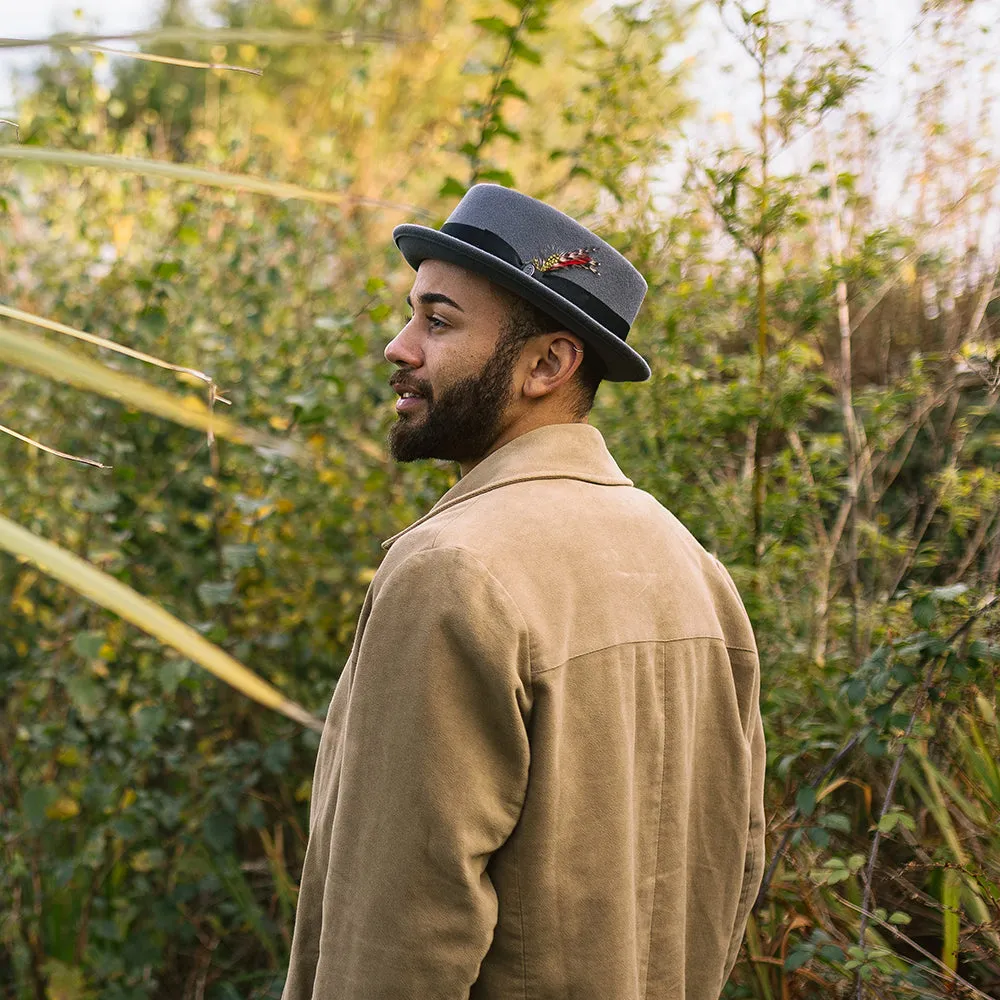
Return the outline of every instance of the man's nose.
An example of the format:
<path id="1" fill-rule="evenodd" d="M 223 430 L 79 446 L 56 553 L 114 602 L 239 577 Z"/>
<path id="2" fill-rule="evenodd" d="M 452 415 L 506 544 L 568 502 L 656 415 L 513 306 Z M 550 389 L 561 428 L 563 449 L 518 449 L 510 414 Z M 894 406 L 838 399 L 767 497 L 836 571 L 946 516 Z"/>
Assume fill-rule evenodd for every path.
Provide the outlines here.
<path id="1" fill-rule="evenodd" d="M 423 359 L 413 336 L 410 322 L 387 344 L 383 355 L 389 362 L 402 367 L 413 368 L 419 368 Z"/>

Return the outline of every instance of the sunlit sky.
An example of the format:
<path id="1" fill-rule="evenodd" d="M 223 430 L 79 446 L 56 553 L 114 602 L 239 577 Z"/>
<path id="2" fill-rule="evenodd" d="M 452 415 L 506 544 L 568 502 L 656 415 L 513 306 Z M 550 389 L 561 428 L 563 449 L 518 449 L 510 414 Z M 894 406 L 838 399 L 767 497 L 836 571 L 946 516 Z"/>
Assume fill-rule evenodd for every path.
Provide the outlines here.
<path id="1" fill-rule="evenodd" d="M 909 147 L 906 154 L 894 158 L 899 162 L 914 163 L 914 146 L 922 140 L 911 130 L 918 80 L 910 69 L 911 63 L 933 61 L 934 54 L 918 46 L 920 34 L 914 27 L 929 16 L 921 13 L 921 0 L 867 0 L 855 4 L 855 38 L 864 40 L 868 60 L 874 71 L 853 102 L 871 115 L 873 124 L 882 132 L 884 171 L 876 180 L 887 204 L 894 204 L 905 178 L 886 151 L 888 143 L 899 142 Z M 691 147 L 717 148 L 730 142 L 748 142 L 758 115 L 752 63 L 721 23 L 714 3 L 704 3 L 697 19 L 696 28 L 672 57 L 690 65 L 689 90 L 700 106 L 685 128 L 685 141 L 677 145 L 677 159 L 664 167 L 667 180 L 681 176 L 686 151 Z M 111 32 L 137 30 L 151 25 L 160 6 L 159 0 L 0 0 L 0 35 L 8 37 L 42 37 L 56 30 L 90 30 L 96 27 Z M 9 50 L 0 50 L 0 115 L 10 117 L 15 105 L 14 73 L 27 71 L 45 49 Z M 829 4 L 818 0 L 771 0 L 772 16 L 801 26 L 809 18 L 821 26 L 810 37 L 822 39 L 822 25 L 831 23 Z M 960 102 L 945 112 L 957 122 L 974 122 L 983 77 L 969 69 L 969 85 L 954 87 Z M 981 64 L 991 60 L 990 46 L 996 47 L 1000 0 L 980 0 L 970 8 L 972 18 L 987 26 L 992 18 L 994 31 L 983 36 Z M 816 134 L 793 145 L 776 166 L 778 170 L 806 169 L 815 149 Z M 992 112 L 993 147 L 1000 162 L 1000 100 L 994 100 Z M 1000 96 L 1000 71 L 995 67 L 986 79 L 986 89 Z M 207 17 L 212 0 L 190 0 L 191 9 Z"/>

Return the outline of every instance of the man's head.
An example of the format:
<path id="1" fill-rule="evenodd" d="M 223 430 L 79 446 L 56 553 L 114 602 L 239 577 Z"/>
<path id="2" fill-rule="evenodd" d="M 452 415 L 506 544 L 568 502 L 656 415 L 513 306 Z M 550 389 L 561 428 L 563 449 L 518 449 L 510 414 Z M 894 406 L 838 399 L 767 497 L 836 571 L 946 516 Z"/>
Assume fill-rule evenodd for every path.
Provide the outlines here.
<path id="1" fill-rule="evenodd" d="M 386 350 L 386 357 L 401 368 L 392 382 L 399 392 L 415 392 L 398 403 L 399 420 L 390 437 L 391 452 L 400 460 L 435 457 L 460 461 L 464 472 L 494 450 L 523 433 L 548 424 L 585 420 L 601 378 L 615 381 L 646 380 L 650 366 L 625 342 L 646 291 L 646 282 L 634 266 L 602 238 L 556 208 L 494 183 L 471 187 L 440 229 L 406 223 L 393 229 L 394 242 L 417 275 L 409 299 L 415 314 Z"/>
<path id="2" fill-rule="evenodd" d="M 501 445 L 525 432 L 545 424 L 586 421 L 604 366 L 580 337 L 564 329 L 563 325 L 517 295 L 456 264 L 427 259 L 420 264 L 408 300 L 414 315 L 384 351 L 387 359 L 400 367 L 390 382 L 402 397 L 397 405 L 398 418 L 390 433 L 390 450 L 398 461 L 435 458 L 459 461 L 466 470 Z"/>

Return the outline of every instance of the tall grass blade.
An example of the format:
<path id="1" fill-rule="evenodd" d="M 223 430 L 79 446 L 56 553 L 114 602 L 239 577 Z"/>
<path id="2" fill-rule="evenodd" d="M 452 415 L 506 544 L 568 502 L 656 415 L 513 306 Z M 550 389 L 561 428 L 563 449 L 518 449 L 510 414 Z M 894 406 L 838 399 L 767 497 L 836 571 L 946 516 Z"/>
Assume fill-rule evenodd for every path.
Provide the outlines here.
<path id="1" fill-rule="evenodd" d="M 953 974 L 957 971 L 960 927 L 960 892 L 961 884 L 957 872 L 952 869 L 945 869 L 943 873 L 941 902 L 943 911 L 942 921 L 943 927 L 942 962 Z"/>
<path id="2" fill-rule="evenodd" d="M 173 364 L 110 340 L 22 310 L 0 304 L 0 316 L 21 321 L 48 330 L 61 333 L 86 342 L 174 372 L 187 375 L 209 384 L 213 382 L 212 377 L 198 370 Z"/>
<path id="3" fill-rule="evenodd" d="M 112 468 L 100 462 L 100 461 L 78 456 L 55 449 L 5 426 L 0 423 L 0 432 L 12 437 L 48 454 L 71 461 L 87 465 L 104 470 Z"/>
<path id="4" fill-rule="evenodd" d="M 947 844 L 956 863 L 963 869 L 969 864 L 969 859 L 951 817 L 947 802 L 942 794 L 936 770 L 929 759 L 923 746 L 914 746 L 912 750 L 920 764 L 926 782 L 921 780 L 915 769 L 908 767 L 908 783 L 925 803 Z M 991 917 L 989 910 L 981 895 L 981 891 L 975 879 L 963 870 L 962 877 L 966 887 L 965 904 L 974 920 L 987 928 L 985 932 L 996 947 L 1000 948 L 1000 935 L 990 927 Z"/>
<path id="5" fill-rule="evenodd" d="M 248 697 L 316 731 L 322 731 L 322 723 L 303 707 L 285 697 L 278 690 L 161 607 L 74 554 L 0 516 L 0 548 L 31 563 L 43 572 L 65 584 L 83 596 L 130 622 L 179 652 Z"/>
<path id="6" fill-rule="evenodd" d="M 324 204 L 367 205 L 426 216 L 430 213 L 412 206 L 340 192 L 321 191 L 294 184 L 246 175 L 209 170 L 175 163 L 105 154 L 95 154 L 72 150 L 16 145 L 0 145 L 0 160 L 43 163 L 61 166 L 98 168 L 195 184 L 227 190 L 260 194 L 282 199 L 295 199 Z"/>
<path id="7" fill-rule="evenodd" d="M 223 63 L 202 61 L 159 55 L 145 52 L 124 50 L 98 45 L 82 45 L 84 50 L 149 62 L 183 67 L 246 73 L 255 76 L 262 76 L 263 71 L 259 69 Z"/>
<path id="8" fill-rule="evenodd" d="M 181 400 L 167 392 L 140 379 L 110 369 L 36 337 L 0 326 L 0 362 L 5 363 L 122 402 L 135 408 L 205 432 L 210 432 L 241 443 L 272 449 L 287 456 L 297 454 L 294 445 L 242 426 L 213 413 L 197 399 Z"/>
<path id="9" fill-rule="evenodd" d="M 81 48 L 106 41 L 169 44 L 241 44 L 317 47 L 339 44 L 348 48 L 367 42 L 377 42 L 389 44 L 418 41 L 417 37 L 391 32 L 360 31 L 353 29 L 332 30 L 282 29 L 226 27 L 218 28 L 184 27 L 162 27 L 142 31 L 119 33 L 57 33 L 49 36 L 34 38 L 0 37 L 0 49 L 7 48 L 17 49 L 39 47 Z"/>

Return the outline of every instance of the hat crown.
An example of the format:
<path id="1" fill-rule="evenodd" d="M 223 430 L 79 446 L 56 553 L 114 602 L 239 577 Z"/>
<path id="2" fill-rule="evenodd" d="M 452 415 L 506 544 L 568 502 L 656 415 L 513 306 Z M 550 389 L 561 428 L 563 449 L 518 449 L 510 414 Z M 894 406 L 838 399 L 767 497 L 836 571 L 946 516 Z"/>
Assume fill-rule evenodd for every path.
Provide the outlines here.
<path id="1" fill-rule="evenodd" d="M 448 218 L 445 225 L 456 224 L 482 229 L 502 239 L 515 251 L 523 270 L 534 261 L 544 262 L 550 256 L 588 250 L 596 265 L 596 271 L 584 266 L 565 266 L 558 269 L 558 276 L 575 284 L 600 299 L 630 326 L 636 317 L 647 289 L 647 284 L 637 269 L 616 250 L 594 233 L 558 209 L 515 190 L 498 185 L 483 183 L 471 187 Z"/>

